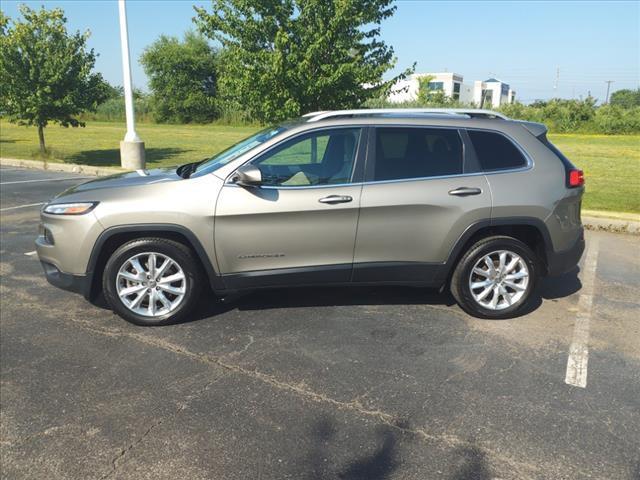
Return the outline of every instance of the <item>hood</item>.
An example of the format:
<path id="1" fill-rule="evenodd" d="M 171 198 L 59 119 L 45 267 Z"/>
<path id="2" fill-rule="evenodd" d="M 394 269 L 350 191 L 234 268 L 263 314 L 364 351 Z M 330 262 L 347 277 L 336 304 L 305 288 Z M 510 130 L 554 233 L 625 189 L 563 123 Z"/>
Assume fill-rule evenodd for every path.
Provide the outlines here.
<path id="1" fill-rule="evenodd" d="M 131 172 L 125 172 L 104 177 L 100 177 L 72 187 L 57 195 L 56 198 L 69 195 L 82 193 L 94 190 L 112 188 L 131 187 L 182 180 L 184 179 L 176 173 L 176 166 L 169 168 L 161 168 L 149 170 L 139 170 Z"/>

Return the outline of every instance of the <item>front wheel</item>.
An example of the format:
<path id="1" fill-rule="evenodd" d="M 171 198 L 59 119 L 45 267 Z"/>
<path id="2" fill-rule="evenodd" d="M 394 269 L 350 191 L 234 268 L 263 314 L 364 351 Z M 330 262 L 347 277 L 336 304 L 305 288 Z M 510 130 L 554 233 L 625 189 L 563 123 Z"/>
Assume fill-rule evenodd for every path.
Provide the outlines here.
<path id="1" fill-rule="evenodd" d="M 468 313 L 476 317 L 493 319 L 508 318 L 522 314 L 526 308 L 536 285 L 537 275 L 537 258 L 528 246 L 515 238 L 504 236 L 493 236 L 479 241 L 471 247 L 458 263 L 451 280 L 451 291 L 458 304 Z"/>
<path id="2" fill-rule="evenodd" d="M 200 269 L 189 248 L 182 244 L 171 240 L 159 238 L 143 238 L 128 242 L 116 250 L 106 264 L 103 275 L 103 289 L 106 298 L 113 310 L 124 319 L 137 325 L 150 326 L 164 325 L 181 320 L 192 311 L 198 299 L 201 288 Z"/>

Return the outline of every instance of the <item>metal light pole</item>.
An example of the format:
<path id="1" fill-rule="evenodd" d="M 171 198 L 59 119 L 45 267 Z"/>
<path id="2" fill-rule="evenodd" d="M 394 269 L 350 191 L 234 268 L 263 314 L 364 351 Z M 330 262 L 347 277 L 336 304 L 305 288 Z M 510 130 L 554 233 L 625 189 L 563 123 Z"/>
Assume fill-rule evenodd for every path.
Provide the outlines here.
<path id="1" fill-rule="evenodd" d="M 120 143 L 121 166 L 124 168 L 134 170 L 145 168 L 145 149 L 144 144 L 135 131 L 135 118 L 132 91 L 132 87 L 128 35 L 125 0 L 119 0 L 119 13 L 122 55 L 126 120 L 127 131 L 124 138 Z"/>

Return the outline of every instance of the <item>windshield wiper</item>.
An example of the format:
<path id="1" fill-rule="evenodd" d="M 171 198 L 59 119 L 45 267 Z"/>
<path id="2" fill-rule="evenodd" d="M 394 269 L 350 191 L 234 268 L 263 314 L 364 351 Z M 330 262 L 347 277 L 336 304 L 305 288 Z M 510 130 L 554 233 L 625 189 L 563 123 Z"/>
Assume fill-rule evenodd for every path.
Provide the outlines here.
<path id="1" fill-rule="evenodd" d="M 192 173 L 196 170 L 198 166 L 207 159 L 202 159 L 204 160 L 189 163 L 182 165 L 177 168 L 176 173 L 183 178 L 189 178 Z"/>

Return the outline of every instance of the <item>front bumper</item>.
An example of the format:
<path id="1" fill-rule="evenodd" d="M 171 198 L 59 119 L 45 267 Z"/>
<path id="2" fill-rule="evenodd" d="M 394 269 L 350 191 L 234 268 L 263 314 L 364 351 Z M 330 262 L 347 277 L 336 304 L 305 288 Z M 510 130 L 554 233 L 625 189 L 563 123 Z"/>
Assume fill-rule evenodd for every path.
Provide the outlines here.
<path id="1" fill-rule="evenodd" d="M 85 275 L 74 275 L 63 272 L 54 265 L 45 261 L 41 261 L 42 266 L 47 280 L 49 283 L 61 289 L 80 294 L 87 298 L 89 297 L 90 289 L 90 283 L 89 278 Z"/>
<path id="2" fill-rule="evenodd" d="M 584 231 L 582 230 L 573 246 L 566 250 L 559 252 L 547 252 L 547 274 L 550 276 L 558 276 L 573 270 L 578 264 L 585 249 Z"/>

